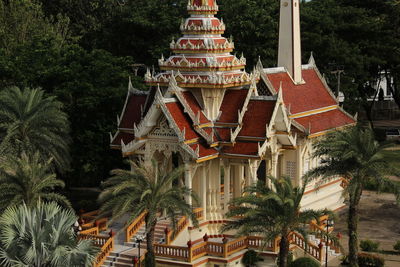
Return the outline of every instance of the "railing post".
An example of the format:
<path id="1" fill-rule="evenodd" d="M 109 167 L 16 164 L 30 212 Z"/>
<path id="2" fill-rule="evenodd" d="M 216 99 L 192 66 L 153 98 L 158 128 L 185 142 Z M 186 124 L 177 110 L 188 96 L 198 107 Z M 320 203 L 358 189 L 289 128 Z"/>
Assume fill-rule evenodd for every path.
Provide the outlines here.
<path id="1" fill-rule="evenodd" d="M 190 239 L 187 243 L 188 249 L 188 262 L 192 262 L 193 256 L 192 243 Z"/>
<path id="2" fill-rule="evenodd" d="M 167 226 L 164 230 L 165 236 L 165 240 L 166 244 L 170 244 L 170 242 L 169 229 Z"/>
<path id="3" fill-rule="evenodd" d="M 222 241 L 223 241 L 223 257 L 226 258 L 228 257 L 228 240 L 225 236 Z"/>

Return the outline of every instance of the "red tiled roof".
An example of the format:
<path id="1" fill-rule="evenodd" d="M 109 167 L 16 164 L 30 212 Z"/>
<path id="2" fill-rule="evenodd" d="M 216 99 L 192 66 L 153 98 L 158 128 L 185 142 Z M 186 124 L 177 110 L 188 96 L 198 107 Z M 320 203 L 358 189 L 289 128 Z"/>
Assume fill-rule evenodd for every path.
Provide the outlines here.
<path id="1" fill-rule="evenodd" d="M 182 45 L 189 44 L 189 43 L 193 45 L 204 45 L 206 39 L 197 39 L 183 38 L 179 40 L 179 44 Z M 215 45 L 220 44 L 225 44 L 227 40 L 223 37 L 218 37 L 214 38 L 206 38 L 212 40 Z"/>
<path id="2" fill-rule="evenodd" d="M 311 126 L 311 134 L 312 134 L 343 126 L 351 124 L 355 122 L 355 121 L 340 109 L 336 109 L 326 112 L 320 113 L 306 117 L 296 118 L 295 121 L 299 123 L 308 130 Z"/>
<path id="3" fill-rule="evenodd" d="M 215 132 L 217 133 L 220 138 L 218 138 L 218 141 L 230 142 L 231 141 L 230 136 L 230 130 L 231 132 L 230 128 L 215 128 Z"/>
<path id="4" fill-rule="evenodd" d="M 121 140 L 123 140 L 124 144 L 127 144 L 133 140 L 135 139 L 134 134 L 122 132 L 118 132 L 117 136 L 114 138 L 111 144 L 111 145 L 116 146 L 120 146 L 121 144 Z"/>
<path id="5" fill-rule="evenodd" d="M 218 151 L 214 148 L 210 148 L 206 146 L 201 143 L 197 144 L 194 144 L 190 145 L 193 151 L 197 151 L 196 150 L 199 145 L 199 158 L 205 157 L 213 155 L 218 154 Z"/>
<path id="6" fill-rule="evenodd" d="M 302 70 L 302 76 L 306 84 L 295 85 L 286 72 L 271 74 L 267 75 L 268 79 L 270 80 L 276 91 L 279 91 L 280 83 L 282 82 L 283 99 L 288 108 L 290 105 L 290 112 L 293 114 L 325 107 L 338 104 L 325 87 L 321 80 L 314 69 L 310 69 L 308 70 Z"/>
<path id="7" fill-rule="evenodd" d="M 203 6 L 203 0 L 194 0 L 193 3 L 193 5 L 198 6 Z M 215 4 L 215 0 L 208 0 L 208 5 L 210 6 L 214 6 Z"/>
<path id="8" fill-rule="evenodd" d="M 221 110 L 221 115 L 218 121 L 218 122 L 223 123 L 237 123 L 238 121 L 238 110 L 241 110 L 243 106 L 245 100 L 248 93 L 248 89 L 242 89 L 240 90 L 229 90 L 225 92 L 224 98 L 222 102 L 220 110 Z"/>
<path id="9" fill-rule="evenodd" d="M 190 25 L 202 26 L 203 24 L 203 20 L 199 19 L 196 19 L 190 18 L 187 24 Z M 211 21 L 212 26 L 219 26 L 221 24 L 219 20 L 216 18 L 212 18 Z"/>
<path id="10" fill-rule="evenodd" d="M 194 113 L 196 117 L 199 112 L 200 112 L 200 122 L 201 124 L 209 122 L 209 121 L 205 116 L 201 110 L 201 108 L 196 99 L 190 91 L 184 91 L 186 92 L 182 92 L 182 94 L 184 97 L 189 106 L 192 110 Z"/>
<path id="11" fill-rule="evenodd" d="M 166 103 L 167 108 L 181 132 L 184 128 L 185 130 L 185 140 L 189 140 L 197 138 L 201 137 L 194 131 L 194 129 L 192 128 L 192 124 L 190 119 L 188 115 L 184 113 L 184 111 L 183 107 L 180 103 L 175 102 L 171 103 Z"/>
<path id="12" fill-rule="evenodd" d="M 224 147 L 223 149 L 223 153 L 231 154 L 244 155 L 250 155 L 254 156 L 258 155 L 258 143 L 254 142 L 238 142 L 232 147 Z"/>
<path id="13" fill-rule="evenodd" d="M 270 121 L 275 107 L 276 101 L 256 100 L 250 100 L 247 110 L 243 119 L 243 126 L 238 136 L 262 137 L 262 138 L 266 137 L 266 126 Z"/>
<path id="14" fill-rule="evenodd" d="M 124 113 L 122 116 L 119 126 L 119 128 L 132 129 L 133 129 L 134 123 L 136 123 L 140 122 L 141 118 L 141 107 L 144 106 L 147 96 L 148 95 L 138 95 L 130 94 L 129 98 L 126 105 Z"/>

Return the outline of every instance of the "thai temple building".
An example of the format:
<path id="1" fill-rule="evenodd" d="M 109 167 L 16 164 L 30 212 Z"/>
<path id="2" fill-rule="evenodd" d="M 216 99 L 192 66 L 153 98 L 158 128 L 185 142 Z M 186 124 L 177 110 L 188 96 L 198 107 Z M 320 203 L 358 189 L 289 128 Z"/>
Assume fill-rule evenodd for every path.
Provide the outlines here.
<path id="1" fill-rule="evenodd" d="M 118 121 L 118 130 L 111 138 L 111 148 L 121 150 L 123 157 L 148 163 L 153 160 L 167 164 L 170 169 L 184 165 L 185 172 L 181 182 L 199 196 L 200 203 L 192 203 L 192 199 L 187 199 L 199 217 L 200 226 L 196 228 L 184 216 L 179 222 L 179 231 L 172 235 L 165 223 L 159 225 L 160 235 L 155 245 L 158 266 L 243 266 L 240 259 L 249 248 L 261 250 L 266 258 L 276 256 L 277 248 L 273 241 L 269 246 L 261 246 L 262 241 L 260 237 L 235 238 L 233 233 L 222 235 L 219 230 L 226 219 L 225 214 L 228 210 L 231 199 L 242 195 L 244 187 L 265 179 L 270 175 L 278 177 L 284 175 L 289 176 L 296 185 L 302 185 L 302 175 L 319 164 L 319 160 L 311 157 L 314 142 L 327 133 L 355 124 L 355 118 L 343 110 L 318 69 L 312 55 L 307 64 L 302 65 L 301 54 L 299 0 L 281 0 L 278 57 L 277 67 L 264 68 L 260 60 L 251 73 L 245 72 L 246 60 L 244 56 L 237 57 L 234 53 L 234 42 L 224 37 L 225 25 L 222 19 L 216 17 L 219 8 L 215 0 L 189 0 L 187 8 L 189 16 L 180 26 L 182 37 L 169 43 L 172 54 L 169 58 L 162 56 L 158 61 L 160 72 L 156 73 L 148 70 L 144 78 L 150 89 L 145 92 L 134 89 L 130 83 L 124 107 Z M 302 209 L 328 208 L 336 211 L 344 206 L 342 195 L 342 178 L 333 178 L 328 183 L 319 185 L 318 191 L 314 183 L 308 185 L 302 203 Z M 320 261 L 325 257 L 318 240 L 307 248 L 300 236 L 293 236 L 293 245 L 300 250 L 306 249 L 310 256 Z M 138 233 L 127 228 L 126 246 L 131 245 L 130 240 Z M 134 266 L 130 265 L 114 265 L 118 261 L 122 262 L 121 255 L 115 254 L 109 264 L 113 266 Z M 334 256 L 334 248 L 328 248 Z"/>

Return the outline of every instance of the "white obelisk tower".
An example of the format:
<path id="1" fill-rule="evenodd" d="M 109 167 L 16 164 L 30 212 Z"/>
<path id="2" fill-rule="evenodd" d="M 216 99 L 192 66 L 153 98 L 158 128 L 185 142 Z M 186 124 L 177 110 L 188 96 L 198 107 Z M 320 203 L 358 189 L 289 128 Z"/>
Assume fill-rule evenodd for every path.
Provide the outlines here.
<path id="1" fill-rule="evenodd" d="M 301 49 L 300 26 L 300 15 L 299 0 L 280 0 L 281 4 L 280 9 L 279 38 L 278 63 L 278 67 L 285 67 L 296 84 L 300 84 L 303 83 L 302 75 L 301 70 Z"/>

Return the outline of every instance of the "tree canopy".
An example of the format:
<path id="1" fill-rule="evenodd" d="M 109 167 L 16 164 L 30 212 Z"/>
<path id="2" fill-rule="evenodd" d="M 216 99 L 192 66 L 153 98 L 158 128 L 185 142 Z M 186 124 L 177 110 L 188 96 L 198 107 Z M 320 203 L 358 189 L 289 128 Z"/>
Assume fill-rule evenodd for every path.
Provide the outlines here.
<path id="1" fill-rule="evenodd" d="M 65 0 L 0 0 L 0 91 L 11 86 L 41 88 L 48 94 L 55 95 L 64 105 L 64 109 L 70 118 L 72 143 L 71 147 L 72 171 L 63 176 L 69 184 L 76 185 L 78 181 L 87 185 L 97 185 L 111 169 L 121 163 L 119 152 L 110 152 L 108 132 L 116 129 L 116 116 L 122 108 L 129 75 L 134 76 L 132 65 L 138 63 L 157 68 L 157 57 L 170 55 L 169 41 L 180 36 L 179 27 L 181 20 L 187 17 L 186 0 L 79 0 L 75 1 Z M 337 87 L 337 77 L 330 72 L 337 69 L 344 69 L 341 86 L 346 98 L 344 106 L 351 114 L 368 107 L 365 100 L 372 93 L 369 85 L 379 81 L 381 73 L 393 77 L 393 82 L 389 86 L 400 105 L 400 4 L 398 0 L 351 0 L 314 0 L 301 2 L 301 19 L 303 62 L 306 62 L 312 50 L 318 66 L 332 88 Z M 226 37 L 232 36 L 238 53 L 244 53 L 250 71 L 260 56 L 265 67 L 276 66 L 278 35 L 279 0 L 220 0 L 220 16 L 227 26 Z M 141 77 L 132 77 L 134 87 L 145 89 Z M 139 76 L 145 71 L 141 68 Z"/>

